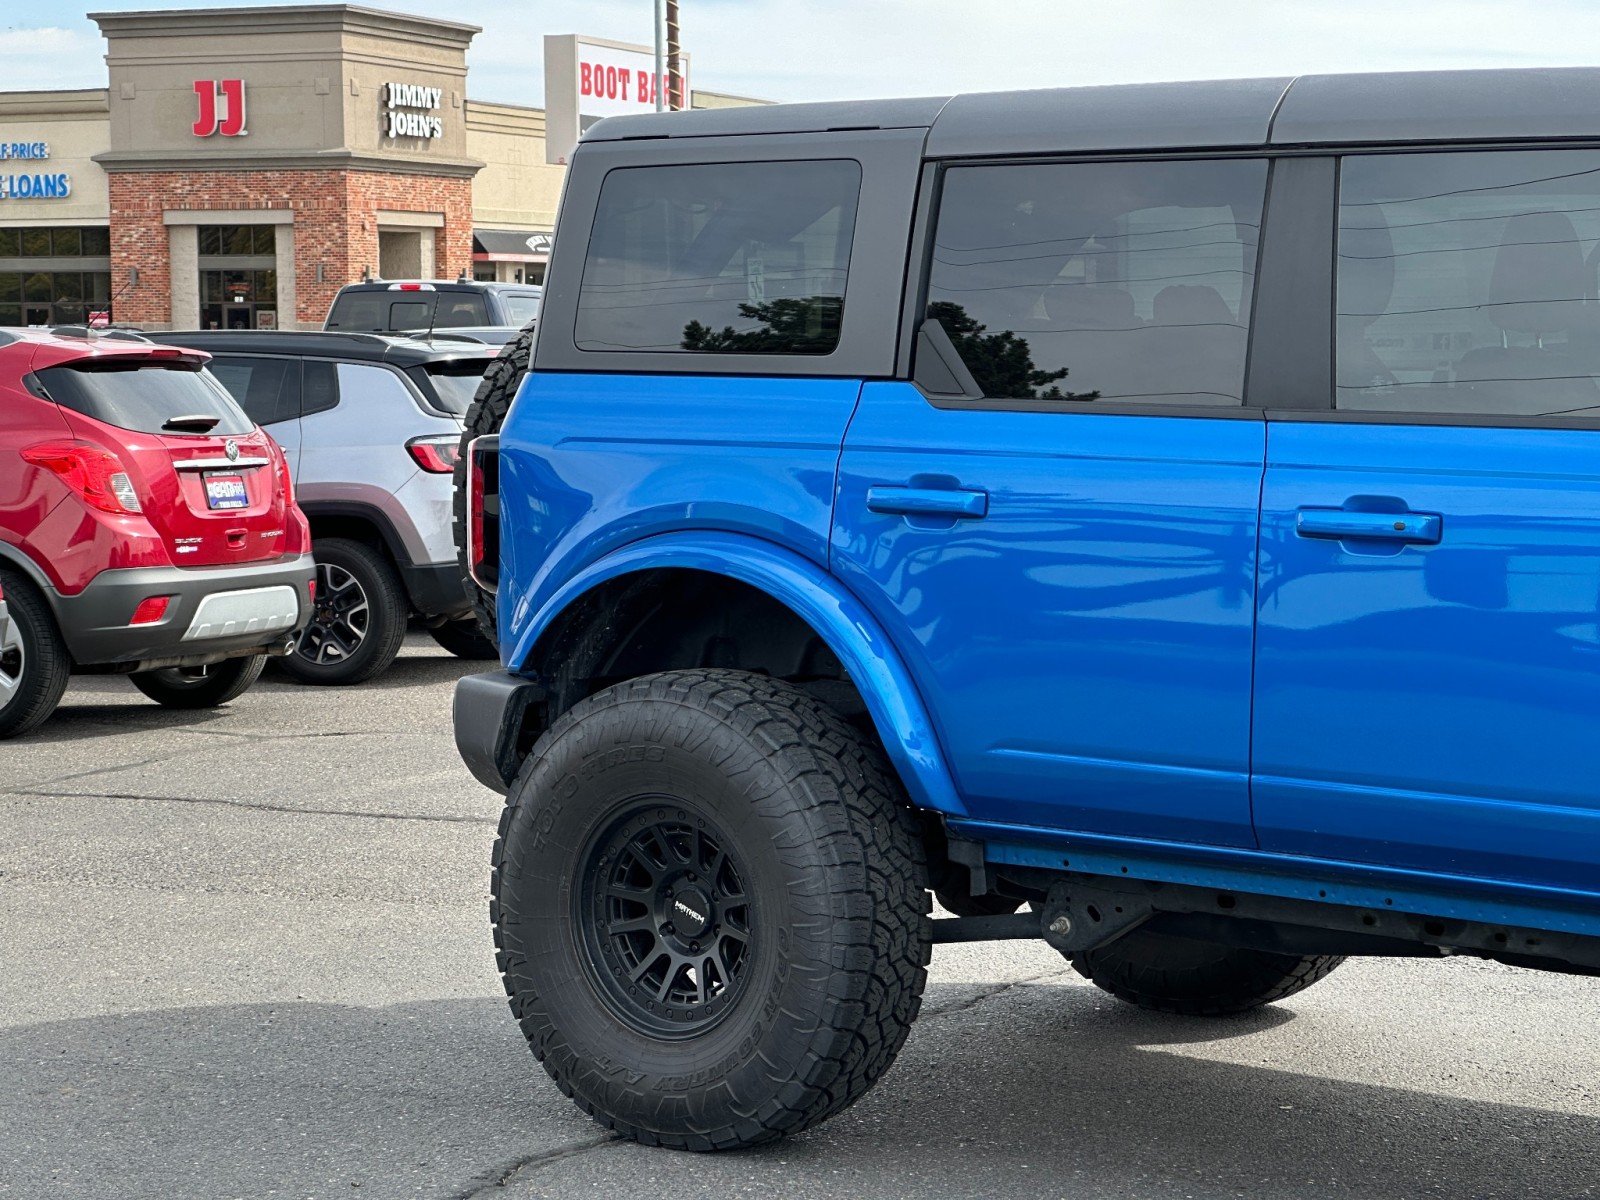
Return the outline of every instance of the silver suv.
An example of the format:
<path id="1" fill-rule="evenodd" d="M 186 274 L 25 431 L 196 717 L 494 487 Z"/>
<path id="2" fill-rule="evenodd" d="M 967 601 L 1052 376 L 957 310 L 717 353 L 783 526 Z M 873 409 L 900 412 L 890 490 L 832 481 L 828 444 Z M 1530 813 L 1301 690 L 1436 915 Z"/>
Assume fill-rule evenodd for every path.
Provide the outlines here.
<path id="1" fill-rule="evenodd" d="M 281 661 L 286 671 L 306 684 L 349 684 L 368 680 L 388 667 L 398 653 L 410 618 L 421 621 L 440 645 L 463 658 L 494 658 L 496 648 L 478 632 L 462 582 L 451 529 L 451 484 L 464 413 L 497 348 L 473 339 L 439 334 L 428 340 L 400 335 L 271 331 L 193 331 L 149 334 L 155 340 L 204 350 L 212 355 L 211 370 L 243 407 L 284 448 L 291 467 L 297 501 L 311 523 L 317 569 L 314 614 L 294 653 Z"/>

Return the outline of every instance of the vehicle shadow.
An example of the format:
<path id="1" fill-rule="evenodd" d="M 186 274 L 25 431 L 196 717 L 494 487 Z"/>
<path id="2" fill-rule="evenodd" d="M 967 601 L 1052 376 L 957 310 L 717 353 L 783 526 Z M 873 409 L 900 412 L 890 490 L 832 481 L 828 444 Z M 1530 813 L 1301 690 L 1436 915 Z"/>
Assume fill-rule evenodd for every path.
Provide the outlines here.
<path id="1" fill-rule="evenodd" d="M 332 692 L 352 689 L 356 691 L 378 691 L 416 688 L 454 682 L 466 675 L 496 669 L 496 663 L 461 659 L 451 656 L 402 654 L 383 673 L 370 680 L 343 688 L 300 684 L 272 661 L 252 689 L 279 692 L 289 691 Z"/>
<path id="2" fill-rule="evenodd" d="M 1351 1068 L 1332 1045 L 1329 1075 L 1296 1071 L 1271 1032 L 1296 1018 L 1292 1006 L 1232 1021 L 1188 1021 L 1129 1010 L 1086 987 L 1017 985 L 973 1004 L 971 987 L 931 987 L 932 1014 L 916 1028 L 898 1063 L 861 1103 L 811 1132 L 760 1150 L 717 1156 L 676 1154 L 606 1139 L 537 1068 L 500 999 L 429 1000 L 374 1008 L 300 1002 L 160 1010 L 0 1029 L 0 1126 L 8 1131 L 0 1158 L 15 1194 L 116 1198 L 328 1193 L 452 1197 L 505 1178 L 508 1196 L 651 1193 L 685 1197 L 743 1194 L 850 1198 L 918 1196 L 1249 1197 L 1573 1197 L 1593 1194 L 1600 1166 L 1600 1118 L 1328 1077 Z M 1260 1037 L 1249 1064 L 1192 1056 L 1176 1048 Z"/>

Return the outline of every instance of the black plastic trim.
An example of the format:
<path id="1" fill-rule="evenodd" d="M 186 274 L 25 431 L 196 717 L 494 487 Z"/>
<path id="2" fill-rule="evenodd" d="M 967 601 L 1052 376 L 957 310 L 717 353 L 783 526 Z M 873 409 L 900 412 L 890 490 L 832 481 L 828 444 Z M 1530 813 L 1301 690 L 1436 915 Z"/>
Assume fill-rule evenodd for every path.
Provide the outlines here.
<path id="1" fill-rule="evenodd" d="M 448 562 L 425 564 L 401 564 L 399 569 L 412 606 L 418 612 L 427 616 L 459 616 L 471 611 L 471 602 L 464 589 L 460 564 L 453 560 Z"/>
<path id="2" fill-rule="evenodd" d="M 926 306 L 926 290 L 930 272 L 933 238 L 937 220 L 939 191 L 942 169 L 937 163 L 925 162 L 921 168 L 918 183 L 916 209 L 910 232 L 903 293 L 895 374 L 898 379 L 910 378 L 913 372 L 915 347 Z"/>
<path id="3" fill-rule="evenodd" d="M 279 645 L 305 625 L 311 614 L 308 586 L 315 572 L 311 553 L 264 562 L 203 567 L 158 567 L 103 570 L 81 592 L 67 597 L 52 588 L 44 590 L 75 664 L 84 666 L 166 660 L 193 662 L 215 661 L 237 652 Z M 288 585 L 297 592 L 299 615 L 294 627 L 265 634 L 258 632 L 186 642 L 181 640 L 202 600 L 215 592 Z M 161 622 L 131 627 L 127 621 L 142 598 L 164 594 L 174 596 Z"/>
<path id="4" fill-rule="evenodd" d="M 1282 410 L 1268 412 L 1269 420 L 1309 422 L 1425 426 L 1448 426 L 1478 428 L 1538 428 L 1558 430 L 1579 430 L 1600 429 L 1600 415 L 1587 417 L 1541 416 L 1521 416 L 1505 414 L 1470 414 L 1396 412 L 1343 409 L 1330 410 Z"/>
<path id="5" fill-rule="evenodd" d="M 350 517 L 369 522 L 377 531 L 385 549 L 397 566 L 404 570 L 414 565 L 397 530 L 387 515 L 374 506 L 356 502 L 334 500 L 330 501 L 299 501 L 299 506 L 310 522 L 315 523 L 320 517 Z M 313 539 L 317 536 L 313 528 Z"/>
<path id="6" fill-rule="evenodd" d="M 1333 283 L 1335 211 L 1335 160 L 1330 157 L 1281 159 L 1272 164 L 1263 222 L 1245 386 L 1245 400 L 1259 408 L 1329 409 L 1332 404 Z"/>
<path id="7" fill-rule="evenodd" d="M 529 707 L 544 700 L 545 689 L 523 678 L 501 671 L 466 676 L 458 680 L 453 697 L 452 716 L 456 746 L 464 763 L 479 782 L 502 795 L 507 794 L 520 769 L 523 753 L 519 743 Z"/>

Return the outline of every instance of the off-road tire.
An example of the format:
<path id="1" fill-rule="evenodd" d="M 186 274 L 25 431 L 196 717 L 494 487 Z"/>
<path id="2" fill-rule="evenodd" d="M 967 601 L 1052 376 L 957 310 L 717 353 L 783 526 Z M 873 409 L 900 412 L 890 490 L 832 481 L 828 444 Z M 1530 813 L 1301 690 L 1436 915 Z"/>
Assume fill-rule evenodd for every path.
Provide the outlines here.
<path id="1" fill-rule="evenodd" d="M 17 649 L 4 659 L 8 675 L 15 673 L 16 687 L 0 689 L 0 739 L 19 736 L 35 729 L 55 711 L 68 685 L 72 661 L 45 599 L 28 581 L 15 572 L 0 571 L 0 585 L 16 637 Z M 7 652 L 0 647 L 0 657 Z"/>
<path id="2" fill-rule="evenodd" d="M 302 632 L 296 649 L 279 660 L 284 671 L 299 683 L 339 686 L 361 683 L 388 669 L 398 654 L 407 630 L 408 602 L 397 572 L 381 551 L 362 542 L 341 538 L 315 539 L 312 552 L 318 568 L 312 623 Z M 351 576 L 364 595 L 370 611 L 363 636 L 349 657 L 322 663 L 312 661 L 308 656 L 319 609 L 331 598 L 325 584 L 325 565 Z"/>
<path id="3" fill-rule="evenodd" d="M 462 620 L 454 620 L 428 629 L 428 633 L 438 645 L 458 658 L 473 661 L 499 660 L 499 652 L 495 644 L 485 637 L 476 620 L 469 618 Z"/>
<path id="4" fill-rule="evenodd" d="M 494 848 L 490 911 L 499 966 L 514 1014 L 536 1057 L 561 1090 L 604 1126 L 643 1144 L 707 1151 L 758 1145 L 807 1128 L 859 1099 L 891 1065 L 919 1008 L 930 950 L 926 867 L 916 819 L 879 749 L 818 701 L 788 684 L 734 670 L 664 672 L 619 683 L 575 705 L 540 738 L 509 794 Z M 746 956 L 726 974 L 728 992 L 674 1015 L 670 991 L 650 985 L 639 998 L 615 967 L 613 881 L 640 861 L 606 849 L 630 839 L 662 847 L 663 873 L 714 858 L 742 870 L 731 877 L 705 868 L 694 902 L 709 946 L 736 909 L 716 907 L 745 900 Z M 647 910 L 641 963 L 668 943 Z M 690 898 L 653 877 L 640 896 Z M 681 831 L 654 842 L 658 823 Z M 671 1021 L 700 1022 L 673 1037 Z"/>
<path id="5" fill-rule="evenodd" d="M 1099 949 L 1066 955 L 1075 970 L 1102 990 L 1126 1002 L 1148 1010 L 1193 1016 L 1221 1016 L 1241 1013 L 1292 996 L 1324 978 L 1344 961 L 1344 956 L 1297 956 L 1231 946 L 1138 929 Z"/>
<path id="6" fill-rule="evenodd" d="M 146 696 L 167 708 L 194 710 L 214 707 L 227 703 L 247 691 L 261 675 L 267 656 L 263 654 L 229 659 L 201 668 L 170 668 L 130 674 L 129 678 L 136 688 Z"/>
<path id="7" fill-rule="evenodd" d="M 529 368 L 535 328 L 531 324 L 504 346 L 485 372 L 466 415 L 453 477 L 452 525 L 463 589 L 472 605 L 473 612 L 488 642 L 497 645 L 495 596 L 479 587 L 470 576 L 466 525 L 467 509 L 466 476 L 469 444 L 477 437 L 498 433 L 521 383 Z"/>

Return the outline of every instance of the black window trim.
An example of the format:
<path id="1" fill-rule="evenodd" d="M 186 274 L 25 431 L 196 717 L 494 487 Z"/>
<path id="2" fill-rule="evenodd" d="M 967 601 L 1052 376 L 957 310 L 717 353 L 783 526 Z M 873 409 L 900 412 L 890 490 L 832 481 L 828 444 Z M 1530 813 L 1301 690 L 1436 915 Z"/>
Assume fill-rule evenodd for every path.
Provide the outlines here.
<path id="1" fill-rule="evenodd" d="M 925 160 L 918 188 L 917 216 L 913 224 L 911 251 L 907 258 L 908 284 L 901 313 L 896 378 L 911 382 L 931 407 L 956 411 L 1042 413 L 1069 415 L 1135 415 L 1262 420 L 1270 411 L 1251 403 L 1251 368 L 1256 363 L 1255 336 L 1258 312 L 1262 311 L 1262 269 L 1271 229 L 1270 207 L 1276 160 L 1297 155 L 1282 155 L 1261 149 L 1236 148 L 1212 151 L 980 156 Z M 1247 338 L 1242 405 L 1165 404 L 1139 401 L 1085 402 L 986 397 L 978 398 L 931 392 L 915 379 L 915 356 L 922 315 L 926 310 L 933 246 L 944 172 L 951 167 L 1145 162 L 1216 161 L 1221 160 L 1263 161 L 1267 170 Z M 1327 232 L 1329 270 L 1332 266 L 1332 227 Z M 1328 389 L 1331 402 L 1332 378 L 1329 374 Z"/>
<path id="2" fill-rule="evenodd" d="M 581 141 L 568 169 L 561 208 L 562 237 L 557 238 L 546 273 L 533 366 L 540 371 L 617 375 L 702 375 L 801 378 L 892 379 L 898 346 L 898 316 L 906 282 L 905 254 L 927 128 L 883 129 L 618 141 Z M 578 350 L 574 338 L 577 298 L 601 186 L 612 169 L 841 159 L 855 161 L 861 169 L 861 182 L 846 284 L 846 300 L 839 345 L 827 355 L 774 354 L 770 355 Z"/>

